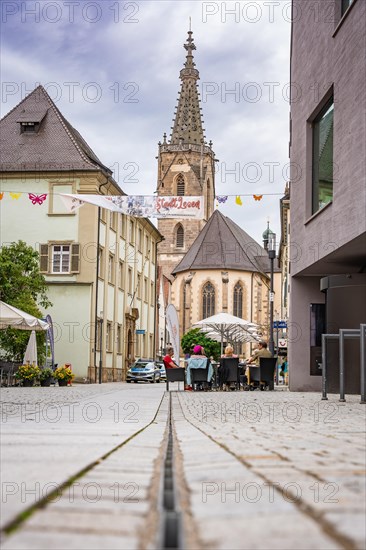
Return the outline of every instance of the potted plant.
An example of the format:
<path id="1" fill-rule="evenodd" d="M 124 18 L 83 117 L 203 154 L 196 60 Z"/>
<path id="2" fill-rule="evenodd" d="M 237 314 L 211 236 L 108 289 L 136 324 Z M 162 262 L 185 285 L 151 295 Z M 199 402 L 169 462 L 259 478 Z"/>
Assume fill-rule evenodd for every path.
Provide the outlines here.
<path id="1" fill-rule="evenodd" d="M 16 378 L 21 382 L 23 387 L 29 387 L 33 386 L 34 382 L 40 375 L 40 370 L 38 366 L 34 365 L 27 364 L 25 365 L 21 365 L 15 375 Z"/>
<path id="2" fill-rule="evenodd" d="M 67 386 L 68 382 L 73 380 L 75 376 L 72 372 L 71 368 L 66 366 L 67 365 L 62 365 L 64 366 L 57 367 L 52 376 L 58 380 L 59 386 Z"/>
<path id="3" fill-rule="evenodd" d="M 46 387 L 50 386 L 54 373 L 52 369 L 48 367 L 41 369 L 39 376 L 40 384 L 41 386 Z"/>

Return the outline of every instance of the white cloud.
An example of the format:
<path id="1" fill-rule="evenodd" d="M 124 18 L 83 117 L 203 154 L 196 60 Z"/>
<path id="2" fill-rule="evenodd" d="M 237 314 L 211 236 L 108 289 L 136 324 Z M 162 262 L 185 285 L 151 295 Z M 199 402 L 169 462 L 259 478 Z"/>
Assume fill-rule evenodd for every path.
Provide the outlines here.
<path id="1" fill-rule="evenodd" d="M 223 9 L 233 8 L 236 2 L 156 1 L 119 3 L 107 1 L 99 2 L 102 16 L 95 24 L 87 20 L 95 15 L 82 12 L 82 2 L 75 11 L 72 23 L 64 2 L 59 2 L 63 15 L 58 23 L 51 23 L 41 16 L 38 24 L 29 15 L 23 23 L 20 12 L 3 24 L 2 82 L 18 84 L 19 91 L 2 100 L 3 115 L 22 99 L 21 82 L 28 93 L 38 81 L 47 84 L 54 82 L 57 86 L 49 89 L 51 96 L 57 94 L 57 106 L 74 127 L 78 129 L 105 165 L 119 167 L 119 183 L 126 192 L 142 192 L 151 194 L 156 188 L 156 165 L 157 143 L 166 131 L 169 135 L 180 84 L 179 73 L 185 58 L 184 44 L 190 15 L 197 49 L 195 58 L 201 79 L 199 83 L 201 92 L 207 91 L 207 83 L 215 83 L 217 92 L 203 99 L 202 106 L 207 140 L 213 139 L 215 152 L 220 161 L 216 184 L 217 194 L 261 193 L 282 193 L 286 184 L 282 172 L 288 161 L 288 118 L 289 106 L 283 94 L 289 79 L 289 47 L 290 25 L 282 13 L 282 6 L 274 8 L 274 21 L 270 23 L 269 8 L 261 1 L 256 3 L 259 20 L 254 23 L 255 11 L 246 8 L 251 2 L 240 2 L 240 11 L 237 17 L 228 14 L 225 23 Z M 258 202 L 246 196 L 241 207 L 235 205 L 235 196 L 220 209 L 259 241 L 269 216 L 274 230 L 279 233 L 279 196 L 269 196 Z M 249 162 L 256 163 L 262 168 L 262 176 L 257 183 L 228 175 L 223 183 L 222 168 L 233 169 L 239 161 L 241 173 Z M 279 163 L 274 171 L 275 181 L 271 183 L 265 163 Z M 251 101 L 256 87 L 247 87 L 250 82 L 255 82 L 261 95 L 257 103 Z M 203 21 L 204 10 L 217 8 L 218 12 Z M 268 82 L 279 83 L 273 87 L 274 101 L 270 101 Z M 237 86 L 239 98 L 227 92 Z M 70 82 L 75 82 L 72 95 Z M 98 102 L 92 101 L 99 92 Z M 49 11 L 48 18 L 56 17 Z"/>

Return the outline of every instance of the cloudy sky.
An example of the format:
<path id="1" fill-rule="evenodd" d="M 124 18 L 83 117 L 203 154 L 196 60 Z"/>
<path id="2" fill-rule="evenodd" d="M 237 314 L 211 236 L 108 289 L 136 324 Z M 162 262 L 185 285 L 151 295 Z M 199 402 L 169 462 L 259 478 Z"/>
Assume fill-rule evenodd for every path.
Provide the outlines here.
<path id="1" fill-rule="evenodd" d="M 217 159 L 216 195 L 233 195 L 219 208 L 259 242 L 269 217 L 272 229 L 279 235 L 279 200 L 289 176 L 288 141 L 289 102 L 290 0 L 273 1 L 213 2 L 156 0 L 152 1 L 35 1 L 2 0 L 2 79 L 1 112 L 2 117 L 41 82 L 63 114 L 83 136 L 104 164 L 112 168 L 116 179 L 127 194 L 151 194 L 156 190 L 157 144 L 166 131 L 169 137 L 180 85 L 179 72 L 185 60 L 183 45 L 186 39 L 190 16 L 196 48 L 195 61 L 200 74 L 199 86 L 207 141 L 212 140 Z M 235 195 L 242 195 L 242 207 L 235 203 Z M 264 195 L 262 201 L 255 201 L 251 194 Z"/>

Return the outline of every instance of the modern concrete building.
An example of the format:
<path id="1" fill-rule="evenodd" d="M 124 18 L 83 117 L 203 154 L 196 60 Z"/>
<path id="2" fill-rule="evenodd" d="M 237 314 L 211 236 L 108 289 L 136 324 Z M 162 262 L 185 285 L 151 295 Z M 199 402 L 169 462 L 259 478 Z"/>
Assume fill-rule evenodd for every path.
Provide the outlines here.
<path id="1" fill-rule="evenodd" d="M 333 0 L 329 2 L 308 2 L 293 0 L 293 10 L 299 16 L 293 17 L 291 57 L 291 135 L 290 139 L 291 177 L 291 210 L 290 255 L 291 261 L 289 358 L 290 390 L 321 390 L 321 333 L 336 332 L 341 328 L 359 328 L 360 322 L 366 322 L 366 187 L 365 183 L 366 121 L 366 66 L 365 62 L 366 40 L 366 2 L 362 0 Z M 346 342 L 347 373 L 346 392 L 359 392 L 359 342 Z M 338 358 L 337 345 L 330 345 L 329 382 L 331 391 L 338 391 Z"/>
<path id="2" fill-rule="evenodd" d="M 78 379 L 99 379 L 98 369 L 101 364 L 103 381 L 117 381 L 123 379 L 127 368 L 137 356 L 152 357 L 156 355 L 156 265 L 157 243 L 161 237 L 156 227 L 145 218 L 136 218 L 98 208 L 89 204 L 73 212 L 66 210 L 59 193 L 119 195 L 124 194 L 112 176 L 112 171 L 102 163 L 77 131 L 63 116 L 42 86 L 39 86 L 0 121 L 1 141 L 1 244 L 22 240 L 40 252 L 40 268 L 47 282 L 49 299 L 54 305 L 46 311 L 53 318 L 55 333 L 55 361 L 59 364 L 70 363 Z"/>

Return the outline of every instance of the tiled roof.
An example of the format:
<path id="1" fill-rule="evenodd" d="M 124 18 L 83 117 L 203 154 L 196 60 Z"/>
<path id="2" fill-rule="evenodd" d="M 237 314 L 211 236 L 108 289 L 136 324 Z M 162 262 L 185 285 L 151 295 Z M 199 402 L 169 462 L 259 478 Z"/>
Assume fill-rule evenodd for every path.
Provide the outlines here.
<path id="1" fill-rule="evenodd" d="M 270 261 L 267 253 L 264 248 L 260 245 L 242 229 L 229 218 L 222 215 L 219 210 L 215 210 L 211 217 L 179 264 L 175 268 L 172 273 L 176 274 L 180 272 L 191 270 L 216 269 L 228 270 L 230 269 L 253 272 L 258 272 L 265 274 L 270 273 Z"/>
<path id="2" fill-rule="evenodd" d="M 0 121 L 0 142 L 1 150 L 0 171 L 39 171 L 101 170 L 108 174 L 112 173 L 98 158 L 76 129 L 65 119 L 43 87 L 39 86 L 26 97 Z M 38 133 L 20 133 L 20 122 L 31 122 L 40 123 Z"/>

